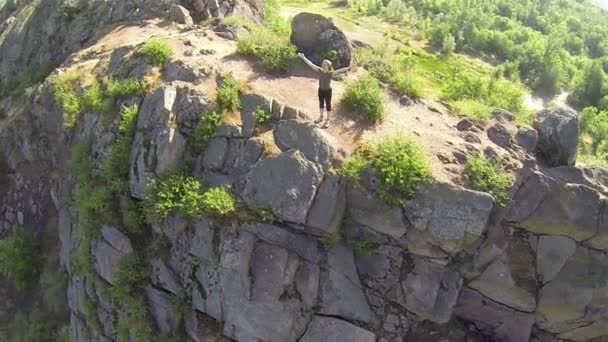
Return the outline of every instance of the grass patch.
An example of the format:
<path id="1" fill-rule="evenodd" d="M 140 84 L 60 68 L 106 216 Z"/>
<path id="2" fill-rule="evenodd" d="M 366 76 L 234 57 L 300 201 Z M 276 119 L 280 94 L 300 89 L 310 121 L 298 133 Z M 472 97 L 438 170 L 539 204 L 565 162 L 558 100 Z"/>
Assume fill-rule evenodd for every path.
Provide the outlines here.
<path id="1" fill-rule="evenodd" d="M 145 56 L 149 63 L 154 65 L 161 66 L 172 59 L 174 55 L 174 51 L 166 40 L 158 39 L 154 38 L 148 40 L 144 45 L 141 50 L 142 55 Z"/>
<path id="2" fill-rule="evenodd" d="M 52 81 L 53 92 L 56 102 L 61 106 L 63 111 L 64 125 L 69 128 L 74 127 L 83 111 L 83 103 L 77 91 L 78 91 L 80 79 L 80 75 L 75 72 L 67 72 L 65 73 L 54 77 Z"/>
<path id="3" fill-rule="evenodd" d="M 385 106 L 386 98 L 383 90 L 380 86 L 378 80 L 371 75 L 365 74 L 355 81 L 347 85 L 344 96 L 342 100 L 344 104 L 359 114 L 364 118 L 372 122 L 382 121 L 385 115 Z"/>
<path id="4" fill-rule="evenodd" d="M 243 90 L 243 84 L 235 78 L 229 73 L 223 80 L 219 88 L 217 89 L 216 100 L 220 110 L 225 111 L 234 111 L 240 109 L 240 96 Z"/>
<path id="5" fill-rule="evenodd" d="M 197 124 L 194 130 L 194 147 L 199 151 L 203 151 L 206 147 L 208 143 L 213 137 L 218 127 L 224 123 L 224 118 L 225 114 L 223 112 L 213 111 L 207 113 L 203 115 Z"/>
<path id="6" fill-rule="evenodd" d="M 340 240 L 340 236 L 338 234 L 334 235 L 325 237 L 321 237 L 317 240 L 321 243 L 322 248 L 327 251 L 331 250 L 334 246 L 335 247 Z"/>
<path id="7" fill-rule="evenodd" d="M 479 191 L 486 192 L 492 195 L 499 206 L 503 207 L 507 205 L 509 200 L 508 194 L 512 184 L 510 175 L 505 171 L 501 164 L 495 161 L 491 161 L 481 156 L 468 156 L 465 168 L 465 173 L 471 182 L 473 188 Z"/>
<path id="8" fill-rule="evenodd" d="M 149 88 L 149 84 L 146 80 L 128 79 L 117 79 L 110 77 L 104 77 L 102 81 L 105 86 L 107 96 L 113 99 L 120 99 L 127 98 L 131 96 L 140 96 L 144 95 L 148 92 Z"/>
<path id="9" fill-rule="evenodd" d="M 358 183 L 361 171 L 370 167 L 378 177 L 379 183 L 377 191 L 379 196 L 388 203 L 392 205 L 399 205 L 412 198 L 421 185 L 431 177 L 431 171 L 426 157 L 419 146 L 404 136 L 399 135 L 392 137 L 386 137 L 374 143 L 365 144 L 359 147 L 353 156 L 346 160 L 340 172 L 353 182 Z"/>
<path id="10" fill-rule="evenodd" d="M 247 36 L 238 42 L 237 51 L 239 54 L 252 56 L 259 60 L 263 67 L 269 71 L 278 72 L 285 72 L 291 69 L 297 59 L 297 48 L 291 44 L 288 33 L 276 32 L 265 26 L 256 25 Z"/>
<path id="11" fill-rule="evenodd" d="M 258 124 L 263 125 L 267 123 L 271 120 L 271 115 L 265 111 L 261 108 L 257 108 L 252 114 Z"/>
<path id="12" fill-rule="evenodd" d="M 12 282 L 17 290 L 22 291 L 26 289 L 36 278 L 38 274 L 39 264 L 39 252 L 37 246 L 31 237 L 30 237 L 21 229 L 15 228 L 9 236 L 0 242 L 0 272 Z"/>
<path id="13" fill-rule="evenodd" d="M 202 206 L 206 212 L 216 216 L 225 217 L 232 214 L 236 211 L 236 202 L 234 197 L 231 192 L 227 189 L 222 187 L 215 187 L 217 188 L 212 188 L 205 192 L 202 197 Z"/>
<path id="14" fill-rule="evenodd" d="M 147 216 L 150 221 L 156 222 L 164 220 L 178 212 L 193 218 L 198 217 L 203 213 L 203 203 L 202 186 L 200 182 L 192 177 L 177 173 L 166 176 L 155 183 L 145 201 L 146 205 Z"/>

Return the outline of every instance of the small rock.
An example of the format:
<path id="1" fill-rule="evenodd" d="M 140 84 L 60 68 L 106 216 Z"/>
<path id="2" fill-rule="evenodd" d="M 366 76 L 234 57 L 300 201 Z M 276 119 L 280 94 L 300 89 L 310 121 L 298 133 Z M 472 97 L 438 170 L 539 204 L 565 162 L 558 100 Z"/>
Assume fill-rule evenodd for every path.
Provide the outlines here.
<path id="1" fill-rule="evenodd" d="M 480 138 L 476 135 L 472 133 L 466 133 L 463 135 L 463 139 L 467 142 L 471 143 L 480 144 L 481 142 Z"/>
<path id="2" fill-rule="evenodd" d="M 404 106 L 410 106 L 414 104 L 415 102 L 412 98 L 407 95 L 402 95 L 400 99 L 400 104 Z"/>
<path id="3" fill-rule="evenodd" d="M 198 52 L 202 55 L 214 55 L 216 54 L 216 50 L 212 49 L 202 49 Z"/>
<path id="4" fill-rule="evenodd" d="M 447 153 L 443 152 L 438 152 L 436 156 L 443 164 L 448 164 L 452 163 L 452 160 Z"/>
<path id="5" fill-rule="evenodd" d="M 182 6 L 175 4 L 171 6 L 169 12 L 170 19 L 181 24 L 185 24 L 190 26 L 194 24 L 193 20 L 188 10 Z"/>
<path id="6" fill-rule="evenodd" d="M 427 108 L 432 112 L 442 115 L 444 115 L 444 112 L 442 110 L 431 104 L 432 105 L 428 105 Z"/>
<path id="7" fill-rule="evenodd" d="M 189 39 L 185 39 L 184 41 L 184 45 L 187 46 L 193 46 L 193 44 L 191 40 Z"/>
<path id="8" fill-rule="evenodd" d="M 511 147 L 512 142 L 512 138 L 510 133 L 507 128 L 503 124 L 497 123 L 489 128 L 487 131 L 487 135 L 490 140 L 495 144 L 501 147 L 506 148 Z"/>
<path id="9" fill-rule="evenodd" d="M 473 122 L 469 119 L 465 118 L 457 123 L 456 127 L 458 131 L 466 131 L 473 127 Z"/>
<path id="10" fill-rule="evenodd" d="M 498 160 L 498 154 L 495 149 L 489 146 L 484 149 L 484 156 L 489 160 Z"/>
<path id="11" fill-rule="evenodd" d="M 184 52 L 184 56 L 191 57 L 195 54 L 193 52 L 192 50 L 188 50 Z"/>
<path id="12" fill-rule="evenodd" d="M 457 164 L 459 164 L 461 165 L 466 163 L 467 159 L 467 158 L 466 154 L 461 151 L 453 151 L 452 154 L 456 160 Z"/>
<path id="13" fill-rule="evenodd" d="M 511 122 L 515 120 L 515 115 L 512 113 L 506 110 L 499 108 L 495 108 L 492 113 L 492 117 L 501 122 Z"/>
<path id="14" fill-rule="evenodd" d="M 526 151 L 530 153 L 535 153 L 539 138 L 538 132 L 534 128 L 523 127 L 518 130 L 516 135 L 516 139 L 520 146 L 522 146 Z"/>

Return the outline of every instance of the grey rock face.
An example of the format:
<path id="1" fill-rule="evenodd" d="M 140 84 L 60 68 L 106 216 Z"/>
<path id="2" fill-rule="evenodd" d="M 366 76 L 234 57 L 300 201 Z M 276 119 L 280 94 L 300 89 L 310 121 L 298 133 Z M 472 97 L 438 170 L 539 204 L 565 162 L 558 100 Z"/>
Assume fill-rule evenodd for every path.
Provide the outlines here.
<path id="1" fill-rule="evenodd" d="M 327 171 L 330 167 L 333 160 L 334 152 L 334 148 L 328 141 L 322 130 L 315 125 L 311 123 L 294 120 L 284 120 L 279 123 L 274 132 L 277 145 L 284 151 L 294 149 L 301 151 L 310 161 L 320 164 L 323 170 Z"/>
<path id="2" fill-rule="evenodd" d="M 330 235 L 335 235 L 341 227 L 346 209 L 346 192 L 345 185 L 339 176 L 327 175 L 321 184 L 318 190 L 308 215 L 306 224 L 321 231 Z"/>
<path id="3" fill-rule="evenodd" d="M 302 153 L 292 150 L 277 156 L 263 159 L 255 165 L 247 177 L 243 197 L 250 207 L 267 207 L 271 208 L 286 220 L 298 223 L 305 224 L 307 215 L 317 189 L 321 182 L 322 174 L 315 164 L 307 160 Z"/>
<path id="4" fill-rule="evenodd" d="M 389 235 L 395 238 L 399 238 L 405 234 L 407 229 L 402 209 L 398 207 L 391 207 L 380 199 L 364 189 L 357 187 L 349 186 L 347 194 L 347 207 L 349 217 L 356 222 L 368 227 L 378 232 Z"/>
<path id="5" fill-rule="evenodd" d="M 167 336 L 173 334 L 177 331 L 178 325 L 178 319 L 175 315 L 172 306 L 171 297 L 163 292 L 151 287 L 146 287 L 145 291 L 148 299 L 151 314 L 162 336 Z"/>
<path id="6" fill-rule="evenodd" d="M 152 269 L 152 283 L 156 286 L 172 293 L 175 295 L 180 296 L 183 294 L 183 290 L 177 279 L 173 273 L 166 265 L 161 259 L 154 259 L 150 262 Z"/>
<path id="7" fill-rule="evenodd" d="M 313 263 L 318 263 L 320 258 L 318 244 L 315 239 L 307 235 L 291 232 L 287 229 L 267 224 L 251 224 L 240 227 L 244 230 L 254 235 L 261 240 L 269 244 L 281 247 L 297 255 L 303 259 Z"/>
<path id="8" fill-rule="evenodd" d="M 283 278 L 286 270 L 288 259 L 288 252 L 282 248 L 263 243 L 258 243 L 254 252 L 252 259 L 252 267 L 251 271 L 253 284 L 251 297 L 252 301 L 261 302 L 268 302 L 277 301 L 284 291 L 283 282 Z"/>
<path id="9" fill-rule="evenodd" d="M 362 290 L 362 286 L 357 272 L 352 251 L 342 244 L 338 244 L 328 252 L 328 268 L 327 273 L 321 283 L 320 312 L 326 315 L 339 316 L 346 319 L 367 322 L 371 320 L 371 311 Z"/>
<path id="10" fill-rule="evenodd" d="M 372 342 L 376 341 L 376 336 L 371 332 L 344 321 L 335 318 L 318 316 L 314 316 L 305 334 L 300 340 L 302 342 L 338 342 L 342 341 L 363 342 Z"/>
<path id="11" fill-rule="evenodd" d="M 521 288 L 516 285 L 512 277 L 509 261 L 505 255 L 503 255 L 488 266 L 481 276 L 469 284 L 469 287 L 476 290 L 495 301 L 503 304 L 520 311 L 529 312 L 533 312 L 536 307 L 536 301 L 532 294 Z"/>
<path id="12" fill-rule="evenodd" d="M 422 318 L 428 319 L 434 322 L 441 323 L 445 323 L 449 321 L 458 297 L 463 281 L 459 274 L 445 266 L 431 262 L 420 258 L 414 260 L 414 271 L 408 275 L 401 285 L 404 296 L 402 305 Z"/>
<path id="13" fill-rule="evenodd" d="M 445 251 L 456 252 L 463 248 L 467 238 L 476 239 L 483 235 L 487 227 L 490 214 L 493 208 L 493 198 L 488 194 L 453 186 L 448 184 L 436 183 L 427 186 L 419 191 L 415 198 L 405 204 L 405 214 L 411 224 L 420 231 L 426 231 L 433 241 Z"/>
<path id="14" fill-rule="evenodd" d="M 575 253 L 576 247 L 576 242 L 569 238 L 561 236 L 554 236 L 548 235 L 546 236 L 541 236 L 538 241 L 537 254 L 537 269 L 538 273 L 542 278 L 543 283 L 547 283 L 553 280 L 571 256 Z"/>
<path id="15" fill-rule="evenodd" d="M 94 263 L 95 269 L 102 278 L 111 284 L 114 284 L 115 278 L 115 274 L 117 270 L 121 259 L 125 256 L 133 252 L 130 241 L 126 236 L 114 228 L 106 226 L 103 227 L 102 232 L 104 240 L 94 243 L 92 250 L 92 254 L 94 258 Z"/>
<path id="16" fill-rule="evenodd" d="M 575 164 L 577 158 L 579 126 L 578 114 L 566 109 L 560 108 L 553 110 L 543 110 L 537 114 L 533 126 L 538 131 L 539 137 L 539 147 L 540 151 L 550 166 L 571 166 Z"/>
<path id="17" fill-rule="evenodd" d="M 174 21 L 180 23 L 180 24 L 193 25 L 193 20 L 188 10 L 180 5 L 175 4 L 170 7 L 169 14 L 170 18 Z"/>
<path id="18" fill-rule="evenodd" d="M 254 130 L 257 125 L 257 122 L 255 118 L 252 114 L 257 110 L 260 109 L 269 114 L 272 113 L 272 99 L 262 95 L 256 94 L 244 94 L 240 96 L 241 110 L 243 125 L 243 136 L 248 137 L 253 136 Z"/>
<path id="19" fill-rule="evenodd" d="M 604 285 L 608 279 L 608 275 L 604 271 L 608 265 L 608 258 L 603 254 L 593 250 L 578 246 L 574 254 L 568 260 L 555 277 L 540 290 L 539 303 L 537 311 L 537 323 L 540 328 L 558 334 L 558 338 L 576 341 L 585 341 L 608 334 L 608 329 L 600 323 L 608 318 L 603 302 L 606 298 Z"/>
<path id="20" fill-rule="evenodd" d="M 455 310 L 455 314 L 461 318 L 474 323 L 476 327 L 486 334 L 492 336 L 496 341 L 527 342 L 530 340 L 531 329 L 535 319 L 533 314 L 520 312 L 499 304 L 490 300 L 473 290 L 466 288 L 461 291 Z"/>
<path id="21" fill-rule="evenodd" d="M 353 57 L 353 50 L 350 43 L 342 31 L 333 24 L 332 20 L 317 14 L 307 13 L 303 12 L 294 17 L 291 24 L 292 28 L 291 42 L 307 55 L 308 58 L 318 65 L 321 65 L 322 60 L 318 54 L 324 51 L 337 51 L 339 58 L 339 65 L 335 65 L 336 68 L 342 68 L 350 65 Z"/>
<path id="22" fill-rule="evenodd" d="M 172 109 L 176 98 L 176 89 L 172 86 L 165 86 L 160 88 L 154 93 L 145 98 L 141 108 L 138 120 L 138 131 L 131 151 L 129 180 L 131 193 L 136 198 L 143 199 L 150 183 L 167 172 L 177 168 L 185 151 L 186 144 L 185 137 L 170 124 L 175 121 L 175 114 Z"/>
<path id="23" fill-rule="evenodd" d="M 163 77 L 166 82 L 180 81 L 192 83 L 196 84 L 200 84 L 202 80 L 203 76 L 199 71 L 189 66 L 182 61 L 174 61 L 166 64 L 163 68 Z"/>

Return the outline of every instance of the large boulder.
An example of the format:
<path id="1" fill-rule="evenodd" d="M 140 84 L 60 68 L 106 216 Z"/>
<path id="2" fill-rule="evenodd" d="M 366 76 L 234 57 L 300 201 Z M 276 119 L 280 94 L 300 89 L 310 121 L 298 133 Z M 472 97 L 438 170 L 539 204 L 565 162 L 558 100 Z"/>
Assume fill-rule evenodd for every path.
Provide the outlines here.
<path id="1" fill-rule="evenodd" d="M 300 151 L 290 150 L 277 156 L 263 159 L 255 165 L 246 178 L 246 184 L 243 193 L 243 197 L 249 206 L 253 208 L 270 208 L 280 215 L 285 220 L 305 225 L 308 212 L 318 188 L 322 180 L 322 172 L 316 164 L 308 160 Z"/>
<path id="2" fill-rule="evenodd" d="M 327 175 L 321 184 L 317 193 L 314 201 L 308 214 L 307 225 L 325 234 L 333 235 L 337 234 L 342 225 L 346 207 L 346 192 L 344 183 L 340 177 L 333 175 Z"/>
<path id="3" fill-rule="evenodd" d="M 362 287 L 356 267 L 353 252 L 343 244 L 339 244 L 328 252 L 328 272 L 323 276 L 321 284 L 321 294 L 320 313 L 332 316 L 338 316 L 348 320 L 354 320 L 358 321 L 369 322 L 371 318 L 371 313 L 369 305 L 362 291 Z"/>
<path id="4" fill-rule="evenodd" d="M 605 323 L 608 319 L 608 314 L 605 303 L 608 298 L 606 291 L 606 285 L 608 281 L 608 259 L 605 254 L 597 251 L 579 246 L 554 278 L 542 288 L 539 294 L 539 304 L 537 310 L 537 324 L 542 329 L 557 334 L 559 338 L 574 341 L 587 341 L 599 336 L 608 335 L 608 327 Z"/>
<path id="5" fill-rule="evenodd" d="M 177 92 L 174 86 L 163 86 L 144 100 L 139 114 L 137 126 L 138 130 L 131 151 L 129 181 L 131 194 L 138 199 L 143 199 L 150 184 L 159 177 L 177 168 L 186 149 L 186 140 L 174 125 L 176 114 L 173 110 Z"/>
<path id="6" fill-rule="evenodd" d="M 396 238 L 400 238 L 406 233 L 407 227 L 402 208 L 389 205 L 372 193 L 361 187 L 351 185 L 348 189 L 347 196 L 348 217 L 355 222 L 379 232 Z"/>
<path id="7" fill-rule="evenodd" d="M 190 26 L 194 23 L 189 11 L 185 8 L 182 6 L 175 4 L 174 4 L 170 7 L 169 14 L 170 18 L 174 21 L 181 24 L 185 24 Z"/>
<path id="8" fill-rule="evenodd" d="M 414 261 L 414 269 L 405 279 L 401 284 L 401 288 L 403 295 L 400 304 L 423 319 L 427 319 L 437 323 L 447 323 L 451 317 L 461 288 L 463 284 L 463 280 L 459 273 L 447 267 L 422 258 L 416 258 Z"/>
<path id="9" fill-rule="evenodd" d="M 469 244 L 479 239 L 486 231 L 489 219 L 494 203 L 492 196 L 486 193 L 474 191 L 443 183 L 436 183 L 427 185 L 417 193 L 416 197 L 405 205 L 405 215 L 414 228 L 424 233 L 432 244 L 439 246 L 446 252 L 455 253 L 461 250 Z"/>
<path id="10" fill-rule="evenodd" d="M 493 336 L 493 341 L 518 342 L 528 342 L 535 319 L 533 314 L 516 311 L 508 307 L 492 301 L 473 290 L 466 288 L 460 294 L 455 310 L 455 314 L 459 317 L 473 323 L 477 329 L 488 335 Z"/>
<path id="11" fill-rule="evenodd" d="M 537 114 L 533 126 L 538 131 L 539 137 L 539 148 L 548 165 L 553 166 L 571 166 L 575 164 L 577 157 L 579 126 L 578 114 L 570 110 L 561 108 L 550 110 L 543 110 Z"/>
<path id="12" fill-rule="evenodd" d="M 322 130 L 312 123 L 294 120 L 285 120 L 280 122 L 274 131 L 275 140 L 279 148 L 283 150 L 295 149 L 299 150 L 310 160 L 321 165 L 324 171 L 329 169 L 333 161 L 335 150 L 329 142 L 327 137 Z"/>
<path id="13" fill-rule="evenodd" d="M 329 52 L 335 51 L 338 56 L 339 63 L 333 67 L 338 68 L 346 67 L 351 64 L 353 57 L 353 49 L 345 34 L 338 28 L 334 24 L 331 19 L 321 15 L 303 12 L 294 17 L 291 24 L 292 29 L 291 42 L 310 59 L 319 66 Z"/>

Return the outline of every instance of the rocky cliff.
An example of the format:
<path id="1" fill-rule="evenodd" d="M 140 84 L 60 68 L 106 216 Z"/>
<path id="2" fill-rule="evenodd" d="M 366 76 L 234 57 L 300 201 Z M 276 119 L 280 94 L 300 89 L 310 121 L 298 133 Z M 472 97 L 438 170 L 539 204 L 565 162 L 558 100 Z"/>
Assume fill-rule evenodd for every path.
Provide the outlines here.
<path id="1" fill-rule="evenodd" d="M 516 128 L 506 115 L 497 115 L 491 124 L 462 120 L 453 134 L 469 137 L 468 151 L 483 141 L 489 151 L 511 159 L 514 183 L 506 206 L 499 206 L 492 194 L 471 190 L 467 182 L 431 181 L 402 205 L 389 205 L 378 196 L 378 181 L 374 173 L 366 173 L 357 185 L 335 173 L 346 153 L 327 133 L 307 121 L 307 114 L 290 103 L 250 89 L 239 96 L 240 105 L 200 144 L 200 122 L 214 122 L 217 88 L 229 82 L 220 60 L 209 57 L 225 40 L 208 27 L 189 25 L 193 19 L 239 13 L 261 21 L 261 4 L 251 1 L 186 1 L 180 9 L 159 1 L 12 1 L 0 12 L 0 83 L 9 90 L 0 103 L 0 238 L 20 229 L 33 236 L 41 254 L 52 263 L 48 267 L 67 276 L 62 300 L 52 309 L 55 326 L 67 325 L 71 341 L 289 341 L 383 341 L 605 341 L 608 335 L 608 171 L 600 168 L 568 166 L 551 167 L 535 154 L 538 137 L 542 151 L 559 151 L 556 164 L 574 164 L 571 127 L 577 120 L 559 111 L 539 114 L 535 128 Z M 239 209 L 229 217 L 178 210 L 143 222 L 151 191 L 173 174 L 189 178 L 206 189 L 229 188 Z M 146 85 L 137 91 L 112 94 L 109 107 L 85 106 L 69 117 L 65 97 L 58 97 L 59 79 L 68 79 L 78 97 L 97 82 L 109 88 L 107 79 L 137 80 Z M 0 312 L 4 332 L 17 311 L 28 313 L 51 304 L 43 281 L 19 292 L 8 279 L 1 279 L 0 297 L 5 304 Z M 159 65 L 141 55 L 142 43 L 152 36 L 166 37 L 177 50 L 173 60 Z M 457 147 L 438 156 L 437 163 L 452 169 L 463 163 L 464 152 Z M 47 65 L 51 74 L 34 79 L 22 75 Z M 260 108 L 270 116 L 262 124 L 257 116 Z M 162 24 L 169 16 L 185 25 Z"/>

